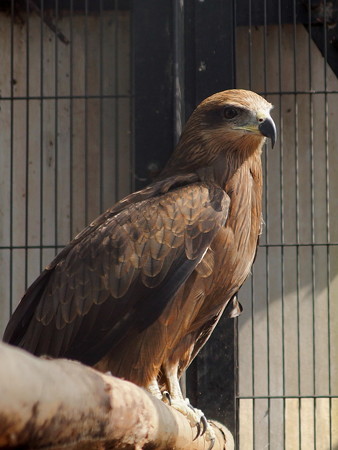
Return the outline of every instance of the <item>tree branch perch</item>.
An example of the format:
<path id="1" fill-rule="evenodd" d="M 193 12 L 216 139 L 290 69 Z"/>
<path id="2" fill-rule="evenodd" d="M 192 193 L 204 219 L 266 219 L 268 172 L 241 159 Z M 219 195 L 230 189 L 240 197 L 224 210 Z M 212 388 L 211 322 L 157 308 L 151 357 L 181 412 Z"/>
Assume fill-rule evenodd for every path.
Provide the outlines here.
<path id="1" fill-rule="evenodd" d="M 63 359 L 44 359 L 35 357 L 24 351 L 0 342 L 0 447 L 30 446 L 37 449 L 43 447 L 51 448 L 94 449 L 143 449 L 187 449 L 194 450 L 207 449 L 209 445 L 202 436 L 193 441 L 196 428 L 192 429 L 184 416 L 135 385 L 127 381 L 103 374 L 77 362 Z M 226 449 L 230 450 L 234 449 L 232 435 L 223 425 L 213 424 L 216 435 L 214 450 Z"/>

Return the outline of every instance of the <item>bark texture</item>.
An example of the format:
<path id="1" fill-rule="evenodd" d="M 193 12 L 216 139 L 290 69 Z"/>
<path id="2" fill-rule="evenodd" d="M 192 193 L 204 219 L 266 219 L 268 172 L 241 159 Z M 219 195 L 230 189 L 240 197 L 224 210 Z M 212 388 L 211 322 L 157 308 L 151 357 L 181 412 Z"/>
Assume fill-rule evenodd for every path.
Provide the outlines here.
<path id="1" fill-rule="evenodd" d="M 45 359 L 35 357 L 20 349 L 0 343 L 0 448 L 9 447 L 46 448 L 99 449 L 185 449 L 195 450 L 207 449 L 209 445 L 202 436 L 193 441 L 196 429 L 192 429 L 184 416 L 130 382 L 106 375 L 77 362 L 63 359 Z M 230 450 L 234 448 L 232 436 L 224 426 L 216 423 L 212 425 L 217 435 L 214 450 L 226 449 Z"/>

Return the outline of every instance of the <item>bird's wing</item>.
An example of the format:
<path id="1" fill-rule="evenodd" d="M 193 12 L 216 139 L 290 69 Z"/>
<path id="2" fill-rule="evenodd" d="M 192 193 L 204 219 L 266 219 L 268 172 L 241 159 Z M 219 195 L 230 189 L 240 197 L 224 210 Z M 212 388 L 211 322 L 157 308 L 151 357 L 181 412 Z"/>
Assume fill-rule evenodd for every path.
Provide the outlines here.
<path id="1" fill-rule="evenodd" d="M 186 368 L 190 365 L 199 352 L 208 340 L 213 331 L 221 317 L 224 314 L 226 318 L 232 319 L 242 314 L 243 308 L 241 304 L 238 299 L 238 292 L 242 286 L 239 286 L 238 290 L 220 310 L 212 317 L 205 321 L 198 331 L 198 334 L 194 343 L 192 351 L 188 362 Z M 256 259 L 259 242 L 260 233 L 257 238 L 257 245 L 255 254 L 252 265 Z M 208 262 L 203 260 L 203 263 Z M 211 267 L 209 273 L 212 269 Z"/>
<path id="2" fill-rule="evenodd" d="M 33 353 L 74 358 L 89 364 L 95 364 L 126 335 L 140 332 L 156 320 L 199 262 L 219 229 L 226 221 L 230 201 L 226 193 L 215 185 L 207 183 L 195 183 L 143 201 L 130 204 L 118 214 L 103 216 L 65 248 L 29 289 L 11 319 L 5 333 L 4 340 L 22 347 Z"/>
<path id="3" fill-rule="evenodd" d="M 193 348 L 188 361 L 186 368 L 190 365 L 200 351 L 208 340 L 213 331 L 223 314 L 223 316 L 229 319 L 232 319 L 239 316 L 242 312 L 243 308 L 240 302 L 238 300 L 236 293 L 226 304 L 224 308 L 220 309 L 218 313 L 204 323 L 198 331 L 197 337 L 193 344 Z"/>

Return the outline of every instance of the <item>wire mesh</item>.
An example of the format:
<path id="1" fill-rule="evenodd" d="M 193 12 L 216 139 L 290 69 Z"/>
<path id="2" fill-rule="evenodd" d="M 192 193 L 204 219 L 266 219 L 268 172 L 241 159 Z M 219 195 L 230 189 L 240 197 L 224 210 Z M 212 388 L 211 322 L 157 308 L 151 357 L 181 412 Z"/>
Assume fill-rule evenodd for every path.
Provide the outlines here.
<path id="1" fill-rule="evenodd" d="M 279 19 L 273 23 L 267 13 L 268 2 L 263 3 L 263 16 L 260 24 L 252 24 L 252 10 L 255 5 L 249 0 L 247 4 L 249 13 L 247 24 L 237 27 L 237 87 L 248 88 L 263 94 L 276 106 L 273 114 L 279 130 L 279 143 L 276 151 L 266 150 L 263 155 L 264 169 L 264 214 L 265 226 L 252 276 L 241 292 L 242 301 L 248 310 L 239 320 L 239 380 L 238 397 L 239 419 L 238 440 L 240 449 L 334 449 L 338 447 L 338 387 L 335 376 L 338 361 L 337 344 L 337 260 L 336 208 L 338 202 L 335 197 L 337 161 L 335 146 L 337 139 L 337 76 L 327 63 L 326 13 L 322 25 L 324 47 L 320 50 L 313 41 L 312 28 L 315 21 L 311 1 L 306 4 L 307 19 L 306 27 L 298 21 L 298 2 L 292 1 L 292 20 L 288 24 L 282 21 L 282 1 L 273 2 Z M 320 6 L 327 8 L 324 1 Z"/>
<path id="2" fill-rule="evenodd" d="M 12 1 L 0 8 L 2 70 L 0 76 L 0 120 L 2 125 L 0 167 L 1 190 L 0 213 L 0 274 L 1 305 L 0 328 L 2 332 L 11 312 L 29 284 L 37 277 L 41 270 L 68 241 L 101 212 L 133 189 L 130 123 L 131 108 L 130 45 L 130 10 L 119 7 L 119 2 L 62 1 L 20 2 Z"/>
<path id="3" fill-rule="evenodd" d="M 234 0 L 234 10 L 238 16 L 245 12 L 246 22 L 236 17 L 236 87 L 251 89 L 267 97 L 276 106 L 273 114 L 280 135 L 275 150 L 264 150 L 264 212 L 265 226 L 252 276 L 240 292 L 244 313 L 239 320 L 238 419 L 238 441 L 240 449 L 338 449 L 338 300 L 338 196 L 338 155 L 336 151 L 338 110 L 338 78 L 328 64 L 328 15 L 323 14 L 321 23 L 314 16 L 313 2 L 287 1 L 288 9 L 282 1 Z M 25 289 L 57 252 L 93 218 L 133 188 L 133 157 L 130 139 L 131 93 L 130 61 L 131 39 L 131 10 L 120 8 L 120 1 L 60 0 L 35 2 L 10 0 L 0 11 L 2 69 L 0 73 L 0 112 L 1 134 L 0 171 L 1 189 L 0 212 L 0 332 Z M 175 57 L 179 64 L 175 66 L 176 98 L 174 116 L 178 130 L 185 106 L 181 89 L 187 69 L 180 67 L 191 55 L 184 54 L 183 2 L 175 2 Z M 319 50 L 313 39 L 321 29 L 323 47 Z M 303 19 L 299 20 L 299 7 L 305 4 Z M 325 12 L 329 3 L 324 1 L 319 4 Z M 163 90 L 160 95 L 163 103 L 168 103 Z"/>

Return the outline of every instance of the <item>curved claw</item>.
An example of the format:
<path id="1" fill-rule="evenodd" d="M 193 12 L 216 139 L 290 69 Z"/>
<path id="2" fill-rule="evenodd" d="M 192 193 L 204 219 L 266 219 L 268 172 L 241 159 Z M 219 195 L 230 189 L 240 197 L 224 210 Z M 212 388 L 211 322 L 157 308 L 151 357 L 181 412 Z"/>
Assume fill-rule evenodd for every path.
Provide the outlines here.
<path id="1" fill-rule="evenodd" d="M 201 432 L 201 428 L 200 423 L 198 423 L 196 424 L 197 430 L 197 431 L 196 435 L 193 440 L 194 441 L 199 437 Z"/>
<path id="2" fill-rule="evenodd" d="M 200 435 L 201 436 L 205 433 L 206 429 L 206 425 L 203 419 L 203 417 L 206 422 L 206 420 L 204 416 L 202 416 L 200 422 L 198 422 L 196 423 L 197 431 L 196 435 L 193 440 L 193 441 L 197 439 Z M 191 405 L 189 401 L 187 401 L 187 406 L 193 411 L 195 411 L 195 408 Z M 201 422 L 202 424 L 202 434 L 201 431 Z"/>
<path id="3" fill-rule="evenodd" d="M 212 438 L 210 441 L 210 446 L 209 444 L 208 450 L 212 450 L 212 449 L 214 446 L 215 442 L 215 438 Z"/>
<path id="4" fill-rule="evenodd" d="M 162 394 L 163 398 L 165 398 L 168 402 L 171 407 L 172 403 L 172 402 L 170 393 L 167 391 L 163 391 Z"/>
<path id="5" fill-rule="evenodd" d="M 208 427 L 208 423 L 206 417 L 203 415 L 200 420 L 202 425 L 202 431 L 201 436 L 203 436 L 206 431 Z"/>

